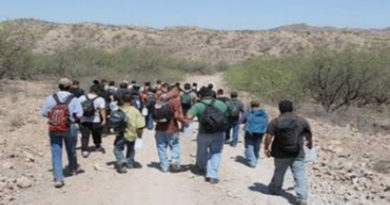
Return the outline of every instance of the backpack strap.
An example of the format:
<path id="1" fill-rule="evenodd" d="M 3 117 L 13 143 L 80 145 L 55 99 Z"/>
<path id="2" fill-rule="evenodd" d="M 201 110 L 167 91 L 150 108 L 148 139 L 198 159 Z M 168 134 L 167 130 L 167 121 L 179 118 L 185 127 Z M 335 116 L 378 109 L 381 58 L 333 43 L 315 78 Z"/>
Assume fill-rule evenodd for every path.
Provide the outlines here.
<path id="1" fill-rule="evenodd" d="M 85 94 L 85 96 L 86 100 L 90 100 L 90 97 L 89 99 L 88 94 Z"/>
<path id="2" fill-rule="evenodd" d="M 73 100 L 74 96 L 75 95 L 70 94 L 72 95 L 69 95 L 64 104 L 69 105 L 72 100 Z"/>
<path id="3" fill-rule="evenodd" d="M 53 96 L 52 96 L 55 101 L 57 105 L 62 104 L 59 99 L 57 94 L 53 94 Z"/>

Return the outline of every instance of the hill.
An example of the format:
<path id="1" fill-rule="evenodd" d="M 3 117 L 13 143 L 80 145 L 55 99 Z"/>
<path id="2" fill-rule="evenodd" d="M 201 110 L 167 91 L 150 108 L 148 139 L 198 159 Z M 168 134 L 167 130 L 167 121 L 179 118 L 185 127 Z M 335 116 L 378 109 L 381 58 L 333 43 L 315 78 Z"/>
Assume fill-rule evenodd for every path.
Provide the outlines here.
<path id="1" fill-rule="evenodd" d="M 360 29 L 325 27 L 315 27 L 304 24 L 289 25 L 267 30 L 245 30 L 235 31 L 215 30 L 193 27 L 173 27 L 162 29 L 134 26 L 105 25 L 96 23 L 63 24 L 31 19 L 18 19 L 3 22 L 28 31 L 34 38 L 35 51 L 42 53 L 52 53 L 56 50 L 69 47 L 90 47 L 99 48 L 110 51 L 125 47 L 159 50 L 181 59 L 218 63 L 222 62 L 230 64 L 238 63 L 253 57 L 264 56 L 280 56 L 321 47 L 340 49 L 349 46 L 365 49 L 371 49 L 380 46 L 388 46 L 390 41 L 390 29 L 370 29 L 366 30 Z"/>

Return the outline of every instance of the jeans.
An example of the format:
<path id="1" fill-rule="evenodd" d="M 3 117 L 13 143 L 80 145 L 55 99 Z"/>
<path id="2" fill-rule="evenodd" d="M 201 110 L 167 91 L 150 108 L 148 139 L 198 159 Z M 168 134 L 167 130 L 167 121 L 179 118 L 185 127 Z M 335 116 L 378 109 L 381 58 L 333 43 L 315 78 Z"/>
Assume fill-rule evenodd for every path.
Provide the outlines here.
<path id="1" fill-rule="evenodd" d="M 150 111 L 148 111 L 148 114 L 145 118 L 145 123 L 148 130 L 153 130 L 154 128 L 154 124 L 152 116 L 152 112 Z"/>
<path id="2" fill-rule="evenodd" d="M 179 133 L 169 133 L 161 131 L 156 131 L 155 137 L 156 141 L 157 150 L 160 161 L 160 166 L 162 171 L 168 171 L 169 169 L 169 161 L 171 161 L 171 163 L 176 164 L 180 164 L 180 155 L 181 149 L 180 151 L 179 137 Z M 171 153 L 170 160 L 169 160 L 167 152 L 167 151 L 168 146 L 171 150 Z"/>
<path id="3" fill-rule="evenodd" d="M 240 126 L 238 122 L 233 123 L 227 130 L 226 133 L 226 140 L 230 140 L 231 132 L 232 129 L 233 131 L 232 135 L 231 144 L 232 146 L 236 146 L 238 144 L 239 134 L 239 130 Z"/>
<path id="4" fill-rule="evenodd" d="M 65 133 L 49 132 L 52 157 L 52 163 L 54 179 L 56 181 L 60 181 L 64 179 L 62 164 L 62 151 L 63 141 L 65 142 L 65 146 L 69 163 L 69 167 L 70 171 L 76 171 L 78 166 L 77 161 L 76 149 L 77 139 L 77 130 L 76 125 L 72 124 L 67 133 Z"/>
<path id="5" fill-rule="evenodd" d="M 307 200 L 308 196 L 308 192 L 307 181 L 306 171 L 304 159 L 298 158 L 275 158 L 274 160 L 275 168 L 273 177 L 271 182 L 269 186 L 270 191 L 274 193 L 278 193 L 281 191 L 285 174 L 288 167 L 291 169 L 295 183 L 295 190 L 297 194 L 297 199 L 302 200 Z"/>
<path id="6" fill-rule="evenodd" d="M 80 131 L 82 135 L 81 141 L 82 147 L 81 146 L 82 151 L 89 151 L 88 144 L 89 146 L 89 138 L 92 133 L 93 141 L 94 143 L 97 148 L 101 146 L 102 140 L 102 136 L 103 128 L 100 123 L 82 123 L 80 126 Z"/>
<path id="7" fill-rule="evenodd" d="M 209 134 L 205 134 L 199 133 L 197 139 L 197 145 L 196 164 L 198 168 L 206 170 L 206 177 L 214 179 L 218 179 L 218 171 L 221 160 L 221 156 L 223 148 L 224 138 L 224 134 L 222 131 L 221 133 Z"/>
<path id="8" fill-rule="evenodd" d="M 255 167 L 257 164 L 259 160 L 259 154 L 263 136 L 265 134 L 261 133 L 250 133 L 246 132 L 245 135 L 245 143 L 244 141 L 245 149 L 245 156 L 248 161 L 249 165 Z"/>
<path id="9" fill-rule="evenodd" d="M 134 166 L 135 160 L 134 161 L 135 153 L 135 148 L 134 150 L 135 141 L 129 142 L 131 141 L 127 141 L 123 136 L 117 136 L 114 143 L 114 154 L 116 158 L 117 162 L 117 166 L 119 167 L 124 164 L 126 164 L 132 167 Z M 126 145 L 126 159 L 123 153 L 123 152 Z"/>

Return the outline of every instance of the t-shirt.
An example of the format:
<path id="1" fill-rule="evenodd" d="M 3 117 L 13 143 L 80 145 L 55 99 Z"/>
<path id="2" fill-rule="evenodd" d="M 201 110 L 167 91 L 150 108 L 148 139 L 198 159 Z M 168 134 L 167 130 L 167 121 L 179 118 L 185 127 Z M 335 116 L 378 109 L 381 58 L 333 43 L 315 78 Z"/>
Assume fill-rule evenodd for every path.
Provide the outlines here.
<path id="1" fill-rule="evenodd" d="M 95 98 L 98 96 L 95 94 L 88 94 L 88 98 L 92 100 L 92 99 L 96 98 L 94 101 L 95 112 L 94 116 L 88 117 L 84 116 L 81 118 L 81 122 L 84 123 L 84 122 L 95 123 L 99 123 L 101 122 L 100 111 L 101 109 L 105 109 L 106 108 L 106 104 L 105 100 L 101 97 Z M 85 95 L 84 95 L 80 97 L 79 100 L 82 104 L 84 102 L 87 100 Z"/>
<path id="2" fill-rule="evenodd" d="M 307 137 L 311 137 L 312 135 L 311 128 L 307 120 L 303 119 L 305 118 L 300 117 L 293 113 L 285 113 L 274 119 L 270 122 L 267 128 L 267 134 L 274 136 L 274 140 L 272 144 L 271 151 L 271 156 L 272 156 L 276 158 L 290 158 L 294 157 L 303 158 L 305 157 L 304 148 L 303 150 L 304 142 L 304 138 Z M 298 156 L 291 156 L 291 155 L 280 150 L 280 143 L 281 143 L 277 135 L 274 134 L 277 132 L 278 127 L 276 121 L 283 119 L 296 120 L 297 122 L 298 128 L 297 132 L 299 137 L 299 151 Z"/>
<path id="3" fill-rule="evenodd" d="M 137 129 L 139 129 L 145 127 L 145 119 L 142 115 L 139 110 L 138 110 L 132 106 L 124 106 L 120 109 L 124 112 L 125 112 L 128 117 L 129 120 L 127 122 L 126 130 L 124 134 L 124 138 L 128 141 L 135 141 L 137 138 Z"/>
<path id="4" fill-rule="evenodd" d="M 189 110 L 189 114 L 198 118 L 199 119 L 201 119 L 207 106 L 202 103 L 203 102 L 207 104 L 209 104 L 213 101 L 211 100 L 215 100 L 214 104 L 215 108 L 219 109 L 222 112 L 226 115 L 227 115 L 227 109 L 228 109 L 226 104 L 219 100 L 211 99 L 202 99 L 201 102 L 197 103 Z M 207 133 L 200 122 L 199 125 L 199 133 L 206 134 L 208 134 Z"/>
<path id="5" fill-rule="evenodd" d="M 170 122 L 161 123 L 157 123 L 156 126 L 156 131 L 160 131 L 170 133 L 175 133 L 179 132 L 179 122 L 173 118 L 172 119 Z M 173 113 L 178 112 L 182 113 L 182 108 L 181 103 L 179 98 L 173 98 L 169 100 L 168 99 L 168 104 L 171 108 L 173 112 Z"/>

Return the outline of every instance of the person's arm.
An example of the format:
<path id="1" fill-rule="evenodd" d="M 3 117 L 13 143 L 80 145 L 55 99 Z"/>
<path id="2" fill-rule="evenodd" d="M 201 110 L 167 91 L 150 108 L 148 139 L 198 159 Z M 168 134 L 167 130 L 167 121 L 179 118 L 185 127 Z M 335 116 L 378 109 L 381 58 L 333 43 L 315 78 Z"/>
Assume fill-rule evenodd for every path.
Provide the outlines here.
<path id="1" fill-rule="evenodd" d="M 137 129 L 136 130 L 137 136 L 140 140 L 141 139 L 143 134 L 143 130 L 146 124 L 145 123 L 144 117 L 142 116 L 141 111 L 140 113 L 137 109 L 136 120 L 136 125 Z"/>
<path id="2" fill-rule="evenodd" d="M 239 123 L 244 124 L 246 123 L 249 115 L 250 111 L 246 111 L 248 112 L 245 112 L 239 121 Z"/>
<path id="3" fill-rule="evenodd" d="M 143 134 L 143 128 L 139 128 L 136 130 L 137 136 L 140 140 L 141 139 Z"/>
<path id="4" fill-rule="evenodd" d="M 47 118 L 51 108 L 50 103 L 51 105 L 50 101 L 50 97 L 47 97 L 41 109 L 41 114 L 42 116 Z"/>
<path id="5" fill-rule="evenodd" d="M 99 105 L 100 117 L 101 115 L 102 120 L 101 125 L 105 125 L 106 123 L 107 116 L 105 115 L 107 114 L 106 109 L 105 101 L 102 97 L 101 99 L 100 97 L 101 101 Z"/>
<path id="6" fill-rule="evenodd" d="M 264 151 L 265 155 L 269 158 L 271 155 L 271 150 L 270 146 L 273 139 L 273 136 L 267 133 L 265 137 L 264 147 Z"/>
<path id="7" fill-rule="evenodd" d="M 313 142 L 313 138 L 311 128 L 309 123 L 305 120 L 304 119 L 305 124 L 304 129 L 304 134 L 307 141 L 307 147 L 310 149 L 312 149 L 314 144 Z"/>

